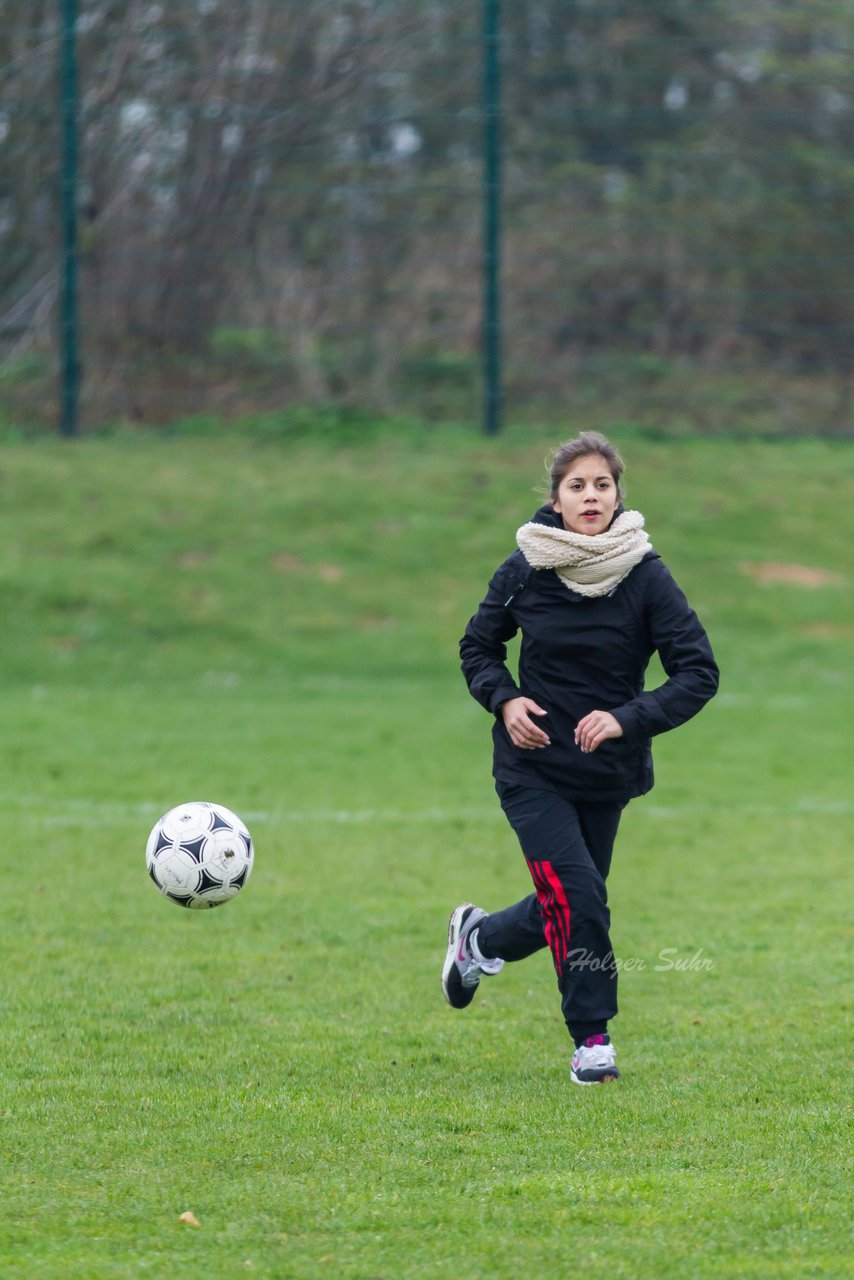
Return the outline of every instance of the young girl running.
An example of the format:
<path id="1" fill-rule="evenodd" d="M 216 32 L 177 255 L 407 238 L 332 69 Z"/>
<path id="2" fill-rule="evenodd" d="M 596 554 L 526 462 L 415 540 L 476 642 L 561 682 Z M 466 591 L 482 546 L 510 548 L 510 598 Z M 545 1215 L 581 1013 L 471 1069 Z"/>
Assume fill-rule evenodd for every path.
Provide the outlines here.
<path id="1" fill-rule="evenodd" d="M 577 1084 L 600 1083 L 620 1077 L 607 1025 L 617 1012 L 617 969 L 610 943 L 606 883 L 621 812 L 630 799 L 648 792 L 654 783 L 650 739 L 689 720 L 716 693 L 719 674 L 706 633 L 647 536 L 641 514 L 621 507 L 623 460 L 605 437 L 590 431 L 559 447 L 550 469 L 550 500 L 517 532 L 518 550 L 499 567 L 460 644 L 463 672 L 472 695 L 495 717 L 493 772 L 501 805 L 519 840 L 536 892 L 494 914 L 466 902 L 452 912 L 441 985 L 450 1006 L 461 1010 L 472 1001 L 481 978 L 548 945 L 556 971 L 564 1018 L 575 1045 L 570 1078 Z M 644 671 L 656 650 L 668 679 L 659 688 L 643 692 Z M 506 642 L 521 631 L 518 685 L 506 665 Z"/>

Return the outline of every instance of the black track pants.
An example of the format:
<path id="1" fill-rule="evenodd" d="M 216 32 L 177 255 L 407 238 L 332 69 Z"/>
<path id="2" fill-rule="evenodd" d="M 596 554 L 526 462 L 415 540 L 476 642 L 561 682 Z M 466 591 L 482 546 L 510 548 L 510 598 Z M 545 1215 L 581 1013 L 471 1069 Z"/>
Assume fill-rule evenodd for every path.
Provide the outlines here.
<path id="1" fill-rule="evenodd" d="M 498 782 L 496 786 L 503 809 L 518 838 L 537 891 L 512 906 L 489 915 L 478 928 L 478 944 L 484 956 L 518 961 L 548 945 L 551 952 L 561 993 L 563 1014 L 571 1034 L 587 1034 L 587 1028 L 597 1028 L 617 1013 L 617 972 L 609 937 L 610 916 L 605 885 L 623 804 L 571 802 L 555 793 Z"/>

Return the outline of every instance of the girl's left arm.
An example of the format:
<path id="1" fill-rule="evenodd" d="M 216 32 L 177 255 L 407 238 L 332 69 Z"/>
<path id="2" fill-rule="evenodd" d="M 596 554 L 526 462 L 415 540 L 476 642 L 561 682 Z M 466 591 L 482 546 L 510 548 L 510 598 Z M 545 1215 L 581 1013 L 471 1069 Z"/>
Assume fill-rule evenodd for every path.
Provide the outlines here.
<path id="1" fill-rule="evenodd" d="M 649 564 L 644 603 L 644 613 L 650 640 L 659 657 L 668 679 L 658 688 L 645 692 L 611 712 L 623 728 L 623 737 L 627 744 L 634 744 L 682 724 L 696 714 L 714 695 L 718 688 L 719 672 L 708 637 L 699 619 L 663 562 L 657 559 Z"/>

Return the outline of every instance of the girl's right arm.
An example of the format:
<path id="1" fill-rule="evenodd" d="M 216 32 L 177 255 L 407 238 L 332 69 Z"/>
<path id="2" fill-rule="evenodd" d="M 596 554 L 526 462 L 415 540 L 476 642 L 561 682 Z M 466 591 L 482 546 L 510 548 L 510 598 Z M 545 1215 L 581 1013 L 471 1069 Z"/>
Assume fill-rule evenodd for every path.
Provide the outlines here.
<path id="1" fill-rule="evenodd" d="M 496 573 L 490 582 L 487 594 L 468 624 L 460 644 L 461 665 L 470 693 L 489 712 L 497 714 L 502 703 L 522 695 L 506 664 L 507 642 L 516 635 L 518 628 L 507 599 L 512 595 L 513 584 L 504 564 Z"/>

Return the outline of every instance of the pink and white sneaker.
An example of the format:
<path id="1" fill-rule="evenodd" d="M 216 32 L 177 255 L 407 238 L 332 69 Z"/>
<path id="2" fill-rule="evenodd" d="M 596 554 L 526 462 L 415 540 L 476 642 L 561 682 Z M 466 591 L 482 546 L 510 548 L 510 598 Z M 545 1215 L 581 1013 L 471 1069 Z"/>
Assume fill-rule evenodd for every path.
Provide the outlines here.
<path id="1" fill-rule="evenodd" d="M 615 1049 L 607 1035 L 598 1034 L 588 1037 L 582 1045 L 574 1050 L 571 1066 L 571 1081 L 576 1084 L 586 1085 L 609 1082 L 621 1078 L 616 1066 L 616 1056 Z"/>
<path id="2" fill-rule="evenodd" d="M 496 975 L 503 967 L 504 959 L 483 957 L 477 945 L 477 927 L 489 914 L 469 902 L 459 906 L 452 912 L 449 923 L 447 951 L 442 973 L 442 989 L 451 1007 L 460 1009 L 466 1007 L 473 999 L 482 976 Z"/>

